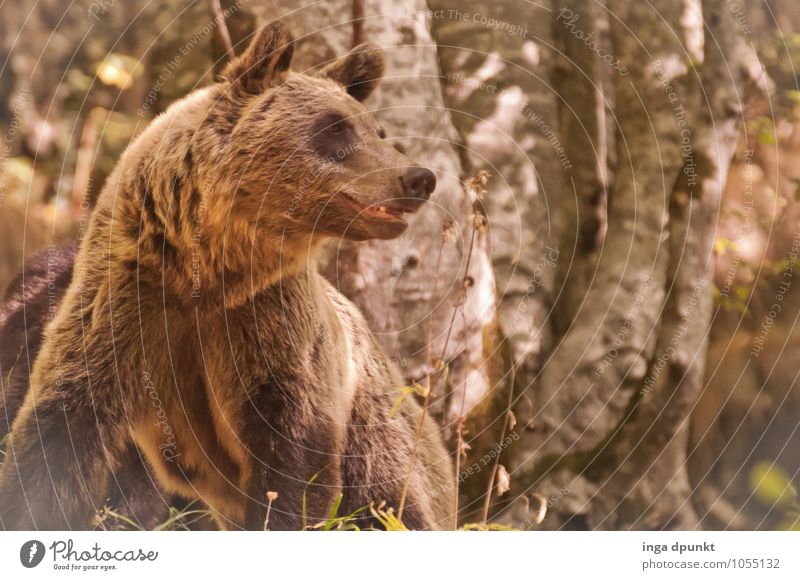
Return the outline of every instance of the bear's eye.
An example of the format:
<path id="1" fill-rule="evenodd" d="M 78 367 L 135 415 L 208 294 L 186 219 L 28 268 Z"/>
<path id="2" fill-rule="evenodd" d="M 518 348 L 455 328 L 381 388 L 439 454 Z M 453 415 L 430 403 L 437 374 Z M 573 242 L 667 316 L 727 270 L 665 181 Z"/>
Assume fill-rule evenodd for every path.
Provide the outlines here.
<path id="1" fill-rule="evenodd" d="M 317 154 L 333 162 L 343 162 L 353 151 L 351 144 L 357 139 L 357 134 L 348 120 L 336 112 L 326 112 L 317 119 L 312 128 L 312 134 L 310 140 L 311 147 Z"/>
<path id="2" fill-rule="evenodd" d="M 386 132 L 383 127 L 380 127 L 378 130 L 377 134 L 380 139 L 385 139 L 386 137 Z"/>

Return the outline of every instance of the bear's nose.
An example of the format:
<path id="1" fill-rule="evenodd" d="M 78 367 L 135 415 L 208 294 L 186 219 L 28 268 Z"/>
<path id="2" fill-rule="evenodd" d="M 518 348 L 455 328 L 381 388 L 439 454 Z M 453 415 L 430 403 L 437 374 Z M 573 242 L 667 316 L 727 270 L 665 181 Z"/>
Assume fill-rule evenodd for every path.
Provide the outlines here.
<path id="1" fill-rule="evenodd" d="M 425 167 L 412 167 L 401 177 L 401 181 L 406 193 L 412 197 L 423 200 L 427 200 L 436 187 L 436 179 L 433 173 Z"/>

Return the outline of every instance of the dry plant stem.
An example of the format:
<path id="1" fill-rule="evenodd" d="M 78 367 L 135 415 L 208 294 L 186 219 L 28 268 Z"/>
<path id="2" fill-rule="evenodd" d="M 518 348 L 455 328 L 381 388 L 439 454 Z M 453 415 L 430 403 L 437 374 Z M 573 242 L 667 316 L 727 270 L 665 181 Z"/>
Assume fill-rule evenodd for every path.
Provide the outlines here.
<path id="1" fill-rule="evenodd" d="M 457 422 L 457 436 L 456 451 L 455 472 L 456 482 L 458 482 L 459 473 L 461 468 L 461 455 L 463 451 L 463 442 L 461 433 L 463 424 L 462 418 L 460 416 Z M 454 506 L 454 514 L 456 514 L 453 520 L 453 528 L 455 531 L 458 527 L 458 517 L 457 517 L 459 506 L 459 494 L 457 488 L 453 498 Z M 458 488 L 458 483 L 455 484 Z"/>
<path id="2" fill-rule="evenodd" d="M 456 431 L 457 443 L 455 469 L 455 476 L 457 482 L 461 469 L 461 459 L 462 453 L 465 453 L 463 435 L 463 425 L 464 411 L 466 396 L 465 390 L 462 395 L 461 405 L 458 418 Z M 459 511 L 459 495 L 456 491 L 454 495 L 454 514 L 456 514 L 453 524 L 455 531 L 458 527 L 457 515 Z M 465 336 L 465 354 L 467 358 L 465 366 L 465 373 L 469 371 L 469 352 L 467 348 L 467 340 Z M 464 308 L 462 303 L 461 312 L 464 325 L 466 327 L 466 317 Z M 466 385 L 466 379 L 464 384 Z"/>
<path id="3" fill-rule="evenodd" d="M 490 507 L 494 483 L 499 466 L 502 452 L 502 444 L 507 433 L 510 420 L 509 413 L 511 413 L 511 407 L 513 403 L 513 399 L 516 368 L 516 364 L 512 362 L 510 373 L 510 384 L 507 405 L 505 411 L 505 415 L 499 439 L 498 453 L 491 471 L 484 500 L 482 519 L 482 523 L 486 524 Z"/>
<path id="4" fill-rule="evenodd" d="M 404 481 L 398 508 L 398 518 L 401 522 L 411 473 L 415 459 L 417 446 L 416 443 L 412 449 L 412 455 L 409 462 L 410 464 Z M 433 290 L 431 294 L 431 302 L 435 299 L 436 292 L 438 288 L 438 280 L 440 269 L 443 250 L 446 238 L 443 233 L 438 254 L 436 268 L 436 275 Z M 429 317 L 428 324 L 428 368 L 430 369 L 433 364 L 431 353 L 432 333 L 432 321 Z M 428 403 L 428 399 L 431 389 L 431 377 L 432 373 L 428 372 L 426 379 L 426 394 L 424 408 Z M 418 430 L 415 441 L 418 442 L 420 434 Z"/>
<path id="5" fill-rule="evenodd" d="M 365 7 L 364 0 L 352 0 L 352 46 L 355 47 L 364 42 L 364 29 Z"/>
<path id="6" fill-rule="evenodd" d="M 416 458 L 418 445 L 420 440 L 425 418 L 429 408 L 433 388 L 430 382 L 431 372 L 428 376 L 428 385 L 415 437 L 415 440 L 402 490 L 398 511 L 398 520 L 402 521 L 402 515 L 407 494 L 411 475 Z M 463 306 L 465 296 L 467 288 L 467 280 L 476 237 L 476 228 L 473 221 L 473 226 L 468 254 L 465 266 L 465 270 L 462 288 L 462 294 L 457 302 L 454 306 L 453 313 L 448 328 L 444 344 L 439 359 L 439 370 L 441 370 L 449 342 L 451 337 L 455 319 L 460 306 Z M 456 490 L 456 497 L 458 494 L 458 490 Z"/>
<path id="7" fill-rule="evenodd" d="M 91 171 L 93 164 L 101 122 L 108 118 L 108 111 L 100 107 L 95 107 L 89 113 L 84 123 L 80 138 L 78 151 L 76 157 L 75 169 L 73 179 L 71 202 L 74 214 L 79 216 L 81 202 L 88 191 Z"/>
<path id="8" fill-rule="evenodd" d="M 226 54 L 229 59 L 233 57 L 233 48 L 232 43 L 223 12 L 221 7 L 220 0 L 211 0 L 213 13 L 216 23 L 216 28 L 220 38 L 226 50 Z"/>
<path id="9" fill-rule="evenodd" d="M 430 301 L 431 305 L 435 299 L 436 293 L 438 289 L 438 280 L 443 252 L 444 245 L 447 237 L 443 234 L 437 258 L 435 279 Z M 428 351 L 427 368 L 429 369 L 433 368 L 432 345 L 432 336 L 433 332 L 432 325 L 432 317 L 429 317 L 427 327 L 427 339 Z M 426 393 L 430 391 L 431 385 L 431 378 L 433 374 L 430 370 L 425 377 L 426 385 Z"/>
<path id="10" fill-rule="evenodd" d="M 273 492 L 266 492 L 266 498 L 268 502 L 265 519 L 264 526 L 264 532 L 269 530 L 268 526 L 270 513 L 271 509 L 272 502 L 277 498 L 277 493 Z"/>

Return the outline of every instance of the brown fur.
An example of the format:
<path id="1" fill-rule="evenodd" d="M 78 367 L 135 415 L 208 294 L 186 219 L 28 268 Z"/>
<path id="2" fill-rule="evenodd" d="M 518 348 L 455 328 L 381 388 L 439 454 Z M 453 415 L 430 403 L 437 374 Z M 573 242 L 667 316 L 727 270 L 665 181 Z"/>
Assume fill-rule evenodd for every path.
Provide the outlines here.
<path id="1" fill-rule="evenodd" d="M 344 495 L 342 512 L 382 501 L 396 507 L 412 450 L 421 409 L 408 398 L 393 417 L 389 412 L 400 393 L 401 378 L 376 343 L 359 311 L 317 273 L 314 257 L 326 238 L 391 239 L 406 230 L 398 211 L 417 209 L 433 189 L 434 179 L 380 139 L 381 128 L 354 97 L 363 99 L 373 90 L 384 67 L 379 49 L 361 45 L 315 77 L 290 73 L 292 38 L 277 24 L 264 29 L 219 83 L 192 93 L 161 116 L 128 148 L 101 194 L 75 264 L 72 282 L 46 332 L 30 378 L 30 388 L 14 423 L 0 479 L 0 521 L 6 529 L 85 529 L 106 497 L 111 477 L 135 442 L 165 492 L 203 501 L 222 528 L 262 528 L 268 490 L 279 494 L 270 511 L 271 529 L 302 528 L 301 504 L 306 496 L 308 524 L 324 518 L 338 493 Z M 408 527 L 428 529 L 452 525 L 453 470 L 434 423 L 427 419 L 403 517 Z M 396 217 L 374 209 L 388 206 Z"/>

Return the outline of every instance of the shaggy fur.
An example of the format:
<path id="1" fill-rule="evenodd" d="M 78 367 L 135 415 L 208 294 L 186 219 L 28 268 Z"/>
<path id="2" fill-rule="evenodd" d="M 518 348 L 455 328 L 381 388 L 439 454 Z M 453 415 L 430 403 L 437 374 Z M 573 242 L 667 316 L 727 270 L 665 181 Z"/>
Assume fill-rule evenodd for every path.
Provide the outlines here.
<path id="1" fill-rule="evenodd" d="M 360 46 L 315 77 L 290 73 L 292 39 L 279 25 L 265 28 L 219 82 L 177 102 L 128 147 L 101 194 L 79 252 L 69 286 L 46 329 L 24 400 L 15 417 L 0 480 L 0 523 L 7 529 L 87 529 L 132 449 L 141 450 L 162 491 L 205 503 L 221 528 L 259 529 L 264 525 L 267 492 L 278 492 L 270 513 L 270 529 L 299 529 L 304 496 L 309 525 L 325 517 L 337 495 L 344 494 L 340 514 L 383 500 L 396 508 L 414 445 L 421 409 L 410 397 L 392 414 L 403 380 L 376 343 L 359 311 L 317 273 L 314 258 L 321 243 L 332 237 L 357 240 L 394 238 L 407 228 L 401 212 L 417 209 L 432 191 L 435 179 L 380 139 L 381 129 L 359 102 L 373 90 L 383 69 L 382 53 L 374 46 Z M 426 419 L 411 478 L 403 522 L 411 528 L 432 529 L 452 526 L 453 472 L 434 421 Z"/>

